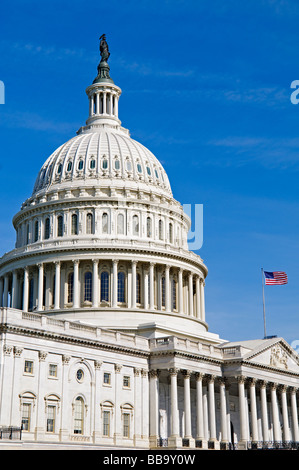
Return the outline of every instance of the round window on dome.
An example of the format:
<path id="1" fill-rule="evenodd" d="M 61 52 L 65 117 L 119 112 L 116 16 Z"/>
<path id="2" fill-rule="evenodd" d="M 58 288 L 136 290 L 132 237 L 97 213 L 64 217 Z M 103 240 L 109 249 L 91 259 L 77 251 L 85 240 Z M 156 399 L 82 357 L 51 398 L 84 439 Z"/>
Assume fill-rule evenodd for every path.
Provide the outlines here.
<path id="1" fill-rule="evenodd" d="M 78 164 L 78 170 L 82 170 L 84 166 L 84 164 L 83 160 L 80 160 Z"/>
<path id="2" fill-rule="evenodd" d="M 140 173 L 142 173 L 142 168 L 140 163 L 138 163 L 137 166 L 137 171 Z"/>
<path id="3" fill-rule="evenodd" d="M 69 161 L 67 166 L 67 170 L 69 173 L 72 169 L 72 161 Z"/>

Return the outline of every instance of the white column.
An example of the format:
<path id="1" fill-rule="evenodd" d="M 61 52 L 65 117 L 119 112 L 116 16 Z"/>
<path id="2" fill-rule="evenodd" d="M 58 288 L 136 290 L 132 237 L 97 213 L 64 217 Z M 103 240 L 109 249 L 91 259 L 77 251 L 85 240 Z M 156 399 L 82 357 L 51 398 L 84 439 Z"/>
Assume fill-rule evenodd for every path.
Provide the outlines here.
<path id="1" fill-rule="evenodd" d="M 132 300 L 131 302 L 132 308 L 136 308 L 136 271 L 137 261 L 133 260 L 132 263 Z"/>
<path id="2" fill-rule="evenodd" d="M 119 96 L 115 95 L 115 99 L 114 114 L 117 118 L 118 116 L 118 97 Z"/>
<path id="3" fill-rule="evenodd" d="M 150 442 L 151 446 L 156 447 L 157 445 L 157 440 L 159 436 L 158 423 L 159 423 L 158 419 L 159 409 L 159 389 L 158 370 L 150 370 L 149 375 L 149 434 Z"/>
<path id="4" fill-rule="evenodd" d="M 24 272 L 23 291 L 23 303 L 22 308 L 26 313 L 28 310 L 29 290 L 29 269 L 27 266 L 24 268 Z"/>
<path id="5" fill-rule="evenodd" d="M 12 286 L 12 293 L 11 291 L 12 300 L 11 302 L 12 308 L 17 308 L 18 304 L 18 280 L 17 271 L 15 270 L 13 271 Z"/>
<path id="6" fill-rule="evenodd" d="M 171 311 L 170 302 L 170 274 L 169 276 L 170 267 L 171 266 L 167 265 L 165 267 L 165 310 L 166 312 L 170 312 Z"/>
<path id="7" fill-rule="evenodd" d="M 44 268 L 42 263 L 41 263 L 39 264 L 38 265 L 38 306 L 37 310 L 40 311 L 44 310 L 43 309 L 43 292 L 44 274 Z"/>
<path id="8" fill-rule="evenodd" d="M 221 427 L 221 442 L 226 443 L 228 442 L 227 425 L 227 410 L 226 401 L 225 384 L 225 380 L 221 378 L 219 379 L 220 393 L 220 407 Z"/>
<path id="9" fill-rule="evenodd" d="M 153 310 L 154 308 L 154 263 L 150 263 L 149 275 L 150 277 L 150 307 L 149 305 L 150 310 Z"/>
<path id="10" fill-rule="evenodd" d="M 240 429 L 240 439 L 241 443 L 244 443 L 248 441 L 247 428 L 246 406 L 245 395 L 245 382 L 246 378 L 242 376 L 238 377 L 238 385 L 239 403 L 239 407 Z"/>
<path id="11" fill-rule="evenodd" d="M 68 368 L 71 357 L 66 355 L 62 355 L 62 380 L 61 399 L 60 422 L 60 429 L 59 431 L 60 441 L 65 441 L 69 439 L 69 408 L 71 399 L 68 395 L 69 390 L 68 383 Z"/>
<path id="12" fill-rule="evenodd" d="M 141 433 L 142 421 L 142 399 L 141 376 L 141 370 L 137 368 L 134 368 L 134 383 L 135 403 L 134 426 L 134 441 L 135 447 L 138 443 L 139 440 L 140 442 L 142 431 Z"/>
<path id="13" fill-rule="evenodd" d="M 199 319 L 201 319 L 200 304 L 200 280 L 199 276 L 196 276 L 196 317 Z"/>
<path id="14" fill-rule="evenodd" d="M 93 441 L 94 443 L 98 443 L 100 439 L 101 434 L 100 423 L 100 412 L 101 390 L 101 375 L 100 370 L 103 362 L 95 360 L 94 363 L 95 371 L 94 390 L 95 388 L 94 401 L 94 411 L 95 409 L 94 418 Z"/>
<path id="15" fill-rule="evenodd" d="M 204 426 L 203 405 L 203 399 L 202 384 L 203 374 L 201 373 L 196 373 L 196 400 L 197 426 L 196 437 L 199 441 L 204 439 Z"/>
<path id="16" fill-rule="evenodd" d="M 184 309 L 183 306 L 183 269 L 180 268 L 178 272 L 178 297 L 179 313 L 181 313 L 182 314 Z"/>
<path id="17" fill-rule="evenodd" d="M 145 270 L 145 267 L 143 271 L 144 290 L 143 299 L 144 309 L 147 309 L 148 307 L 148 275 L 148 271 Z"/>
<path id="18" fill-rule="evenodd" d="M 96 114 L 98 115 L 100 113 L 99 98 L 99 93 L 98 93 L 95 95 L 96 99 Z"/>
<path id="19" fill-rule="evenodd" d="M 295 387 L 291 389 L 291 408 L 292 414 L 293 434 L 293 439 L 295 442 L 299 442 L 299 438 L 298 421 L 297 401 L 296 396 L 297 390 Z"/>
<path id="20" fill-rule="evenodd" d="M 118 291 L 117 293 L 118 287 L 118 260 L 113 260 L 113 281 L 112 300 L 112 307 L 116 308 L 117 306 L 117 298 Z"/>
<path id="21" fill-rule="evenodd" d="M 266 386 L 267 384 L 264 380 L 261 384 L 260 390 L 261 400 L 262 420 L 263 441 L 269 441 L 269 429 L 268 418 L 267 401 Z"/>
<path id="22" fill-rule="evenodd" d="M 193 316 L 193 274 L 191 273 L 189 273 L 188 280 L 189 284 L 188 288 L 189 298 L 189 315 L 192 316 Z"/>
<path id="23" fill-rule="evenodd" d="M 291 440 L 290 433 L 289 424 L 288 413 L 287 398 L 286 394 L 288 386 L 282 386 L 281 389 L 281 400 L 282 406 L 283 426 L 283 440 L 285 441 L 289 441 Z"/>
<path id="24" fill-rule="evenodd" d="M 104 92 L 103 95 L 103 114 L 106 114 L 107 104 L 106 99 L 107 101 L 106 95 L 107 97 L 106 92 Z"/>
<path id="25" fill-rule="evenodd" d="M 59 261 L 56 261 L 55 264 L 55 292 L 54 305 L 54 309 L 56 310 L 60 309 L 60 286 L 61 282 L 60 277 L 60 270 L 61 266 Z"/>
<path id="26" fill-rule="evenodd" d="M 191 407 L 190 386 L 190 381 L 191 371 L 187 370 L 183 371 L 184 377 L 184 402 L 185 424 L 185 435 L 184 437 L 188 439 L 192 439 L 191 420 Z"/>
<path id="27" fill-rule="evenodd" d="M 210 440 L 211 441 L 216 441 L 216 425 L 215 404 L 215 399 L 214 384 L 215 376 L 210 376 L 208 379 L 208 402 L 209 410 L 208 408 L 209 416 Z"/>
<path id="28" fill-rule="evenodd" d="M 257 415 L 256 394 L 256 379 L 251 379 L 250 382 L 250 392 L 251 412 L 251 417 L 252 437 L 252 441 L 256 443 L 259 439 L 258 438 L 258 426 Z"/>
<path id="29" fill-rule="evenodd" d="M 201 320 L 204 321 L 205 321 L 205 303 L 204 288 L 205 284 L 204 279 L 201 278 L 200 281 L 200 301 L 201 309 L 200 307 L 201 313 Z"/>
<path id="30" fill-rule="evenodd" d="M 79 260 L 74 260 L 73 263 L 74 268 L 73 281 L 73 308 L 79 308 L 80 303 L 79 298 Z"/>
<path id="31" fill-rule="evenodd" d="M 48 353 L 44 351 L 38 351 L 39 361 L 38 374 L 37 381 L 38 379 L 37 402 L 36 416 L 35 439 L 38 440 L 43 440 L 45 433 L 45 403 L 43 390 L 44 386 L 44 378 L 46 375 L 45 369 L 46 365 L 45 361 Z"/>
<path id="32" fill-rule="evenodd" d="M 177 380 L 178 369 L 172 367 L 169 372 L 170 372 L 171 398 L 171 429 L 169 441 L 169 445 L 178 446 L 180 437 L 179 432 L 179 418 L 178 403 Z"/>
<path id="33" fill-rule="evenodd" d="M 99 261 L 96 259 L 94 259 L 93 262 L 93 272 L 92 291 L 92 307 L 96 308 L 98 305 L 99 298 L 98 291 L 99 282 L 98 275 L 98 265 Z"/>
<path id="34" fill-rule="evenodd" d="M 278 411 L 277 394 L 276 392 L 277 388 L 277 384 L 272 383 L 274 384 L 271 384 L 271 397 L 272 413 L 273 425 L 274 437 L 274 441 L 281 441 L 281 434 L 279 418 Z"/>

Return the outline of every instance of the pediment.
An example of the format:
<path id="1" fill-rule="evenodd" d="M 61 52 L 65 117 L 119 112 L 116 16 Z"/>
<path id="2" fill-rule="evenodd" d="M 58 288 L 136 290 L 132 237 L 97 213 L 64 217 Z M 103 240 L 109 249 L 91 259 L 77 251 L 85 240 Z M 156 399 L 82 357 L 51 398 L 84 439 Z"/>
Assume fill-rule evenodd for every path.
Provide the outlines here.
<path id="1" fill-rule="evenodd" d="M 299 357 L 297 353 L 290 347 L 286 341 L 280 338 L 275 341 L 270 341 L 270 344 L 265 343 L 254 349 L 245 355 L 245 356 L 242 358 L 248 362 L 262 364 L 268 367 L 291 372 L 295 373 L 299 373 Z"/>

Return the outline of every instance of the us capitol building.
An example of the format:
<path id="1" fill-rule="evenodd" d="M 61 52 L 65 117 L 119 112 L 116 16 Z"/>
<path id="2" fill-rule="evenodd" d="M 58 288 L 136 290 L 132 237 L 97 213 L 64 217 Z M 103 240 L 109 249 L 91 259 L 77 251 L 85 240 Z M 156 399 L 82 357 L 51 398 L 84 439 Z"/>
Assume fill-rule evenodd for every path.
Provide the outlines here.
<path id="1" fill-rule="evenodd" d="M 121 90 L 110 77 L 108 45 L 103 34 L 100 45 L 101 57 L 97 76 L 86 90 L 89 103 L 89 115 L 85 125 L 78 130 L 76 135 L 57 149 L 44 163 L 37 177 L 33 192 L 12 220 L 17 234 L 15 248 L 0 258 L 0 449 L 163 449 L 299 448 L 298 414 L 299 362 L 297 354 L 284 339 L 275 337 L 230 343 L 208 330 L 205 314 L 205 287 L 207 268 L 201 257 L 188 250 L 187 236 L 191 223 L 179 202 L 174 199 L 167 175 L 159 160 L 145 147 L 131 138 L 118 117 L 118 106 Z"/>

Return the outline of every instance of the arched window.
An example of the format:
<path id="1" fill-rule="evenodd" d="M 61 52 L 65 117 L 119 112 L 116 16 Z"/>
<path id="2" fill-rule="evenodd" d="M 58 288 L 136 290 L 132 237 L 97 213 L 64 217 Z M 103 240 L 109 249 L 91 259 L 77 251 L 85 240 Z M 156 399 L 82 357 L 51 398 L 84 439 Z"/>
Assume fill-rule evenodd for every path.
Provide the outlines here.
<path id="1" fill-rule="evenodd" d="M 121 303 L 125 302 L 125 273 L 123 272 L 118 272 L 118 302 L 122 302 Z"/>
<path id="2" fill-rule="evenodd" d="M 39 225 L 38 221 L 35 221 L 34 228 L 34 242 L 37 242 L 39 237 Z"/>
<path id="3" fill-rule="evenodd" d="M 118 214 L 117 219 L 117 234 L 122 235 L 124 234 L 124 215 L 122 214 Z"/>
<path id="4" fill-rule="evenodd" d="M 67 167 L 67 172 L 70 172 L 72 169 L 72 161 L 69 161 Z"/>
<path id="5" fill-rule="evenodd" d="M 71 220 L 71 231 L 72 235 L 77 235 L 78 233 L 78 218 L 77 214 L 73 214 Z"/>
<path id="6" fill-rule="evenodd" d="M 169 223 L 169 242 L 172 243 L 173 243 L 173 227 L 172 223 Z"/>
<path id="7" fill-rule="evenodd" d="M 102 162 L 102 166 L 103 170 L 106 170 L 108 167 L 108 160 L 105 158 L 103 158 Z"/>
<path id="8" fill-rule="evenodd" d="M 74 406 L 74 434 L 83 434 L 84 428 L 84 402 L 82 397 L 78 397 L 75 399 Z"/>
<path id="9" fill-rule="evenodd" d="M 120 168 L 120 161 L 117 159 L 115 159 L 115 170 L 119 170 Z"/>
<path id="10" fill-rule="evenodd" d="M 162 277 L 162 281 L 161 279 L 162 285 L 162 307 L 165 307 L 165 277 Z"/>
<path id="11" fill-rule="evenodd" d="M 136 303 L 139 304 L 141 303 L 141 277 L 139 273 L 137 273 L 136 276 Z"/>
<path id="12" fill-rule="evenodd" d="M 104 270 L 101 274 L 101 301 L 109 301 L 109 273 L 105 271 Z"/>
<path id="13" fill-rule="evenodd" d="M 172 310 L 176 310 L 177 308 L 177 284 L 175 280 L 173 278 L 172 283 Z"/>
<path id="14" fill-rule="evenodd" d="M 93 232 L 93 215 L 90 213 L 88 213 L 86 217 L 86 233 L 88 234 L 92 234 Z"/>
<path id="15" fill-rule="evenodd" d="M 44 237 L 45 239 L 49 239 L 50 235 L 50 218 L 46 218 L 45 222 Z"/>
<path id="16" fill-rule="evenodd" d="M 134 215 L 133 218 L 133 236 L 139 236 L 139 217 L 136 215 Z"/>
<path id="17" fill-rule="evenodd" d="M 83 160 L 80 160 L 78 164 L 78 170 L 83 170 L 84 164 Z"/>
<path id="18" fill-rule="evenodd" d="M 59 237 L 63 236 L 63 216 L 59 215 L 61 216 L 58 216 L 57 221 L 57 236 Z"/>
<path id="19" fill-rule="evenodd" d="M 86 272 L 84 278 L 84 301 L 88 301 L 91 302 L 92 300 L 92 273 L 90 272 Z"/>
<path id="20" fill-rule="evenodd" d="M 29 242 L 30 236 L 30 229 L 29 224 L 27 224 L 26 231 L 26 244 L 30 243 Z"/>
<path id="21" fill-rule="evenodd" d="M 93 158 L 90 162 L 90 169 L 95 169 L 96 163 L 96 162 Z"/>
<path id="22" fill-rule="evenodd" d="M 57 174 L 61 174 L 62 169 L 62 165 L 60 162 L 57 168 Z"/>
<path id="23" fill-rule="evenodd" d="M 74 275 L 72 271 L 68 276 L 68 303 L 72 303 L 73 301 L 73 285 Z"/>
<path id="24" fill-rule="evenodd" d="M 159 223 L 159 240 L 163 240 L 163 222 L 160 218 Z"/>
<path id="25" fill-rule="evenodd" d="M 102 233 L 107 234 L 108 234 L 108 215 L 107 213 L 103 213 L 102 218 Z"/>
<path id="26" fill-rule="evenodd" d="M 149 239 L 152 235 L 152 222 L 151 217 L 147 217 L 147 236 Z"/>

